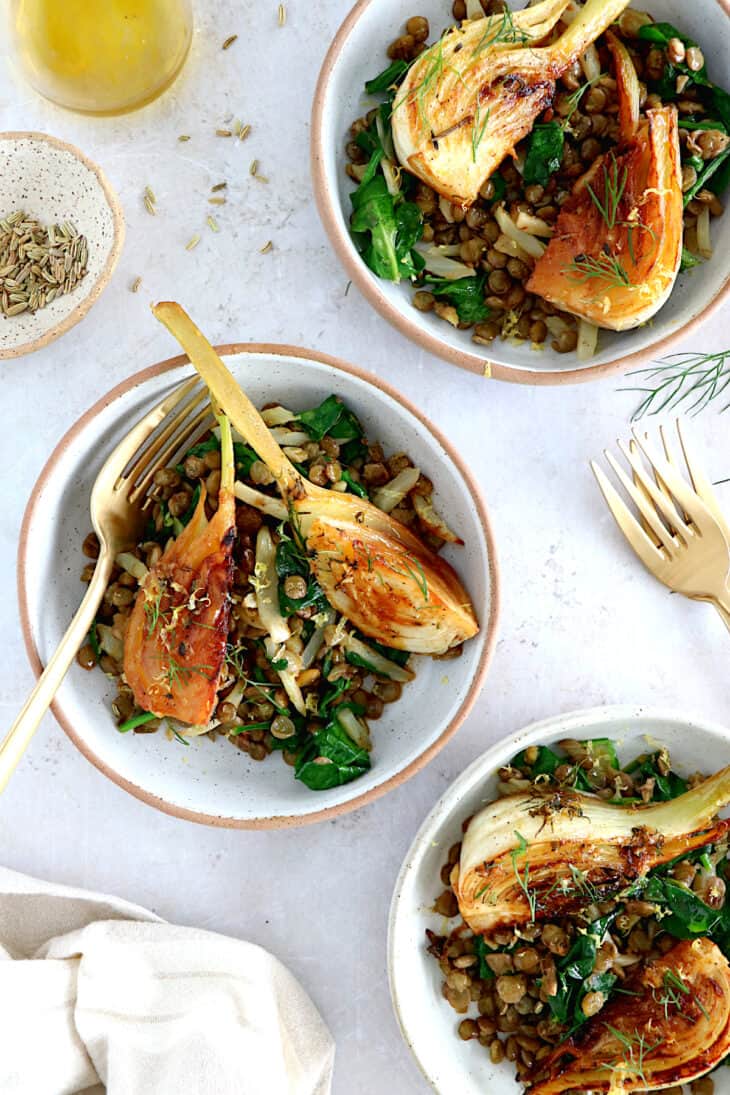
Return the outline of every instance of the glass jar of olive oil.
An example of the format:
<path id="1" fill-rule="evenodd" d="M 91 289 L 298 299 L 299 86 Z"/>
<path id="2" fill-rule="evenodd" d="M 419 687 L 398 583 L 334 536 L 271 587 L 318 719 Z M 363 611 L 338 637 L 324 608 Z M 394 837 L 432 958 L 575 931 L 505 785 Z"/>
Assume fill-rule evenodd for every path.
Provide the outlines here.
<path id="1" fill-rule="evenodd" d="M 10 0 L 11 25 L 19 58 L 32 85 L 47 98 L 67 108 L 93 114 L 118 114 L 138 108 L 156 98 L 174 81 L 185 61 L 190 47 L 193 25 L 192 0 Z"/>

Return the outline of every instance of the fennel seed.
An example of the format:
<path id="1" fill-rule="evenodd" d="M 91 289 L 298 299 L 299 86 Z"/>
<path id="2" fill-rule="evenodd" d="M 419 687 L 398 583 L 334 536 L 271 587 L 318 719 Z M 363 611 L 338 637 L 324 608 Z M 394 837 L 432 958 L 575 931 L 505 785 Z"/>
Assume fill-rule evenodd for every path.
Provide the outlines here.
<path id="1" fill-rule="evenodd" d="M 139 289 L 142 283 L 142 277 L 138 275 L 133 281 L 130 286 L 130 291 L 134 293 L 138 292 Z"/>
<path id="2" fill-rule="evenodd" d="M 239 140 L 243 141 L 250 135 L 251 129 L 251 124 L 242 125 L 238 132 L 238 136 Z"/>
<path id="3" fill-rule="evenodd" d="M 258 170 L 259 162 L 256 158 L 251 163 L 249 167 L 249 174 L 252 176 L 256 176 Z"/>
<path id="4" fill-rule="evenodd" d="M 284 3 L 279 3 L 278 8 L 278 24 L 281 28 L 285 25 L 286 21 L 286 9 Z"/>
<path id="5" fill-rule="evenodd" d="M 238 36 L 236 33 L 226 38 L 222 45 L 222 49 L 225 50 L 229 49 L 234 43 L 237 40 Z"/>
<path id="6" fill-rule="evenodd" d="M 231 129 L 219 128 L 215 130 L 216 136 L 228 138 L 233 135 Z"/>
<path id="7" fill-rule="evenodd" d="M 22 211 L 17 211 L 0 220 L 0 315 L 13 316 L 28 311 L 32 314 L 53 301 L 56 297 L 72 291 L 87 273 L 88 244 L 71 223 L 45 226 Z"/>
<path id="8" fill-rule="evenodd" d="M 211 192 L 215 193 L 216 192 L 223 190 L 227 188 L 227 182 L 223 181 L 223 182 L 217 184 L 211 187 Z"/>
<path id="9" fill-rule="evenodd" d="M 220 227 L 215 219 L 212 215 L 209 215 L 206 220 L 206 222 L 212 231 L 216 232 L 216 233 L 220 231 Z"/>
<path id="10" fill-rule="evenodd" d="M 209 204 L 220 206 L 227 204 L 227 199 L 224 197 L 212 197 L 208 199 Z"/>
<path id="11" fill-rule="evenodd" d="M 177 138 L 179 142 L 186 142 L 190 140 L 191 139 L 190 135 L 186 134 L 183 134 L 178 136 L 178 138 Z"/>
<path id="12" fill-rule="evenodd" d="M 270 239 L 260 250 L 260 254 L 266 254 L 273 250 L 273 243 Z"/>
<path id="13" fill-rule="evenodd" d="M 199 234 L 195 234 L 191 238 L 186 245 L 186 251 L 192 251 L 199 243 L 201 238 Z"/>

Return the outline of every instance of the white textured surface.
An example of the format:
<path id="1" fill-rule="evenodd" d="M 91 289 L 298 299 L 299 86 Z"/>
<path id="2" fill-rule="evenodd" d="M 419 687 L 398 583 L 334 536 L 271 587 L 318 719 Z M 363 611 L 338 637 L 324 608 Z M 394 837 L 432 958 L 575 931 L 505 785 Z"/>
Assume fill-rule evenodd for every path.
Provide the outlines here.
<path id="1" fill-rule="evenodd" d="M 423 773 L 379 803 L 341 820 L 294 832 L 252 833 L 206 830 L 160 815 L 112 786 L 79 755 L 49 717 L 0 803 L 0 862 L 18 870 L 122 895 L 170 919 L 236 935 L 267 946 L 303 980 L 339 1043 L 334 1095 L 423 1095 L 428 1089 L 396 1032 L 385 976 L 385 935 L 389 900 L 399 865 L 418 826 L 443 789 L 485 746 L 533 719 L 603 702 L 660 703 L 730 724 L 730 641 L 711 609 L 671 597 L 642 571 L 617 536 L 585 463 L 625 429 L 636 397 L 617 393 L 618 380 L 559 390 L 498 386 L 421 355 L 368 308 L 343 275 L 317 221 L 308 185 L 308 108 L 319 64 L 346 7 L 341 2 L 289 0 L 287 27 L 277 28 L 275 0 L 259 6 L 201 0 L 193 57 L 180 82 L 161 102 L 125 119 L 93 120 L 64 113 L 40 100 L 5 67 L 0 44 L 0 129 L 39 128 L 73 141 L 104 167 L 123 202 L 128 228 L 125 250 L 110 288 L 82 324 L 44 352 L 2 365 L 3 428 L 0 434 L 0 486 L 3 502 L 0 542 L 7 588 L 0 607 L 4 670 L 0 683 L 0 707 L 7 725 L 32 683 L 21 641 L 13 584 L 17 537 L 26 498 L 51 448 L 87 405 L 130 372 L 175 352 L 170 339 L 148 314 L 150 299 L 176 297 L 188 305 L 214 340 L 254 339 L 305 344 L 338 354 L 387 377 L 435 419 L 476 470 L 490 506 L 501 559 L 503 606 L 499 645 L 483 696 L 457 738 Z M 708 411 L 694 426 L 699 448 L 713 480 L 730 477 L 727 419 Z M 214 211 L 223 229 L 188 254 L 184 243 L 205 223 L 207 188 L 227 177 L 230 204 Z M 730 345 L 727 316 L 718 318 L 686 348 L 706 350 Z M 255 127 L 244 146 L 212 135 L 229 112 Z M 146 182 L 154 187 L 160 212 L 154 220 L 144 211 L 140 195 Z M 248 164 L 256 156 L 269 186 L 249 179 Z M 236 31 L 241 38 L 223 55 L 219 42 Z M 127 287 L 141 273 L 145 283 L 135 297 Z M 257 250 L 271 238 L 274 251 L 262 256 Z M 193 134 L 188 144 L 177 144 L 179 133 Z M 730 488 L 719 487 L 730 510 Z"/>

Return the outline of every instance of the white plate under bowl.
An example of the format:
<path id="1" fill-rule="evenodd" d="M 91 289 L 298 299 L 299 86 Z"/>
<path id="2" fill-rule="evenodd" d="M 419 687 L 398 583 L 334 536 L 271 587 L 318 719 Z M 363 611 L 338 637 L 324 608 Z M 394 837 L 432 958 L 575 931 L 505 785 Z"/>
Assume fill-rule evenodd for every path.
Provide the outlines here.
<path id="1" fill-rule="evenodd" d="M 514 1078 L 514 1068 L 509 1062 L 493 1065 L 486 1050 L 477 1041 L 461 1042 L 456 1031 L 460 1019 L 441 994 L 441 973 L 436 961 L 426 952 L 426 928 L 441 934 L 447 921 L 432 911 L 435 899 L 444 888 L 439 876 L 450 846 L 462 839 L 462 822 L 496 797 L 496 771 L 517 753 L 531 744 L 550 744 L 561 739 L 608 737 L 617 743 L 620 760 L 627 761 L 658 742 L 668 747 L 674 767 L 681 774 L 687 775 L 698 770 L 713 772 L 730 763 L 730 731 L 722 726 L 654 708 L 615 706 L 575 712 L 536 723 L 503 740 L 474 761 L 443 795 L 421 827 L 405 859 L 396 884 L 390 913 L 388 947 L 388 969 L 393 1006 L 404 1038 L 426 1078 L 440 1095 L 520 1095 L 523 1089 Z M 713 1075 L 716 1095 L 730 1095 L 730 1074 L 726 1068 Z"/>
<path id="2" fill-rule="evenodd" d="M 21 356 L 49 344 L 80 322 L 100 296 L 110 279 L 121 251 L 124 238 L 124 219 L 117 197 L 99 167 L 73 145 L 43 133 L 0 132 L 0 219 L 20 209 L 45 225 L 71 222 L 88 243 L 87 274 L 75 289 L 33 313 L 26 312 L 12 317 L 0 317 L 0 360 Z"/>
<path id="3" fill-rule="evenodd" d="M 466 546 L 446 549 L 444 556 L 456 566 L 474 602 L 482 630 L 453 662 L 417 658 L 417 679 L 372 727 L 374 742 L 372 769 L 359 780 L 326 792 L 312 792 L 293 778 L 293 771 L 276 755 L 259 764 L 223 739 L 194 738 L 187 748 L 163 735 L 118 734 L 110 708 L 115 690 L 100 671 L 87 672 L 74 663 L 57 696 L 53 712 L 72 739 L 93 763 L 128 791 L 168 812 L 192 820 L 233 827 L 297 825 L 354 808 L 402 782 L 435 755 L 468 713 L 483 679 L 494 642 L 497 610 L 496 560 L 486 511 L 476 484 L 444 438 L 395 391 L 378 380 L 329 357 L 291 348 L 244 345 L 222 348 L 223 357 L 258 406 L 278 399 L 293 410 L 305 410 L 335 392 L 358 414 L 370 439 L 381 440 L 387 452 L 406 451 L 434 482 L 436 504 L 449 524 L 461 533 Z M 33 492 L 24 519 L 18 565 L 20 608 L 28 652 L 36 672 L 55 648 L 80 600 L 81 542 L 89 530 L 89 499 L 92 483 L 104 459 L 133 423 L 191 370 L 186 358 L 176 358 L 132 377 L 93 406 L 66 435 L 49 460 Z"/>
<path id="4" fill-rule="evenodd" d="M 311 146 L 313 183 L 320 216 L 341 263 L 371 304 L 403 333 L 425 349 L 480 375 L 526 384 L 564 383 L 593 379 L 666 354 L 672 343 L 706 318 L 730 288 L 730 212 L 713 221 L 713 258 L 680 276 L 669 301 L 647 326 L 626 333 L 600 332 L 599 349 L 590 363 L 579 363 L 575 354 L 557 354 L 547 342 L 541 351 L 497 339 L 485 348 L 472 343 L 470 332 L 457 330 L 431 313 L 421 313 L 412 306 L 413 288 L 406 282 L 397 285 L 378 278 L 367 267 L 354 246 L 349 231 L 351 181 L 345 174 L 347 140 L 350 125 L 380 101 L 365 95 L 363 84 L 387 66 L 386 46 L 401 33 L 408 18 L 416 14 L 429 18 L 432 42 L 452 21 L 450 0 L 359 0 L 342 24 L 327 54 L 320 75 L 313 108 Z M 711 78 L 721 85 L 728 84 L 728 57 L 730 53 L 730 0 L 645 0 L 639 6 L 649 11 L 657 21 L 669 21 L 699 42 L 706 57 Z M 510 0 L 513 8 L 525 7 L 523 0 Z"/>

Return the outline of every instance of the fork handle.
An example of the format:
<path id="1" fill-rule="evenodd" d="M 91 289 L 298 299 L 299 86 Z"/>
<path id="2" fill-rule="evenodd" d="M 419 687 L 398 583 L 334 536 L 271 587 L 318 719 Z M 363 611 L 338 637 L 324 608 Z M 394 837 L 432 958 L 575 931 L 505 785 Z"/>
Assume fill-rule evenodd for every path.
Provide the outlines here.
<path id="1" fill-rule="evenodd" d="M 712 603 L 715 608 L 728 629 L 730 631 L 730 604 L 724 599 L 713 598 Z"/>
<path id="2" fill-rule="evenodd" d="M 41 720 L 51 703 L 76 654 L 83 642 L 93 622 L 113 569 L 113 558 L 109 551 L 102 551 L 85 595 L 66 632 L 19 714 L 0 745 L 0 793 L 4 790 Z"/>

